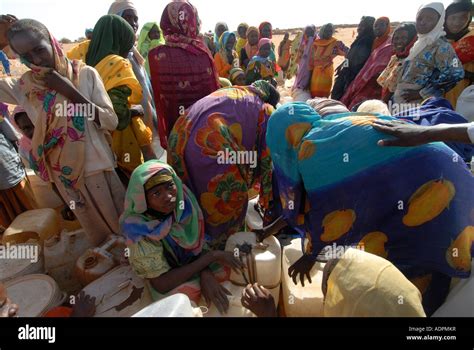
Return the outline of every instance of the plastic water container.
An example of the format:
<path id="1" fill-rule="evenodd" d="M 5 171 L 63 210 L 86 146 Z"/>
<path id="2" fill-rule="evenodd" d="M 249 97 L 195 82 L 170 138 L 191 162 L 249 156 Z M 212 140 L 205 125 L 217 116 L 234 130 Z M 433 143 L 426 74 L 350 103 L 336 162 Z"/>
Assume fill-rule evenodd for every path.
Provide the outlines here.
<path id="1" fill-rule="evenodd" d="M 60 233 L 60 224 L 59 217 L 55 210 L 51 209 L 40 209 L 35 210 L 27 211 L 17 216 L 4 233 L 3 238 L 3 244 L 9 243 L 14 244 L 24 243 L 29 240 L 32 239 L 38 240 L 42 246 L 44 241 Z"/>
<path id="2" fill-rule="evenodd" d="M 281 280 L 281 247 L 279 241 L 273 236 L 265 239 L 262 244 L 257 244 L 257 239 L 255 233 L 251 232 L 240 232 L 229 237 L 226 246 L 225 250 L 237 254 L 246 265 L 244 271 L 247 281 L 241 273 L 231 272 L 230 280 L 235 286 L 246 287 L 248 283 L 258 283 L 270 291 L 274 297 L 276 305 L 278 305 Z M 248 259 L 245 250 L 250 247 L 254 259 Z"/>
<path id="3" fill-rule="evenodd" d="M 88 240 L 84 230 L 73 231 L 75 232 L 63 231 L 59 236 L 55 236 L 44 242 L 44 248 L 45 268 L 47 273 L 54 278 L 62 290 L 70 293 L 74 293 L 81 289 L 82 287 L 74 272 L 76 262 L 92 245 Z"/>
<path id="4" fill-rule="evenodd" d="M 44 181 L 36 175 L 33 170 L 27 170 L 27 176 L 30 181 L 33 193 L 35 197 L 36 204 L 38 209 L 57 208 L 64 204 L 63 203 L 62 199 L 54 192 L 50 183 Z"/>
<path id="5" fill-rule="evenodd" d="M 221 284 L 224 287 L 232 293 L 232 295 L 228 296 L 229 302 L 229 311 L 225 314 L 221 314 L 213 303 L 208 309 L 204 298 L 201 298 L 199 305 L 201 309 L 205 318 L 212 318 L 219 317 L 230 318 L 234 317 L 239 318 L 256 317 L 253 313 L 244 307 L 241 303 L 241 298 L 244 287 L 234 285 L 234 284 L 228 281 Z"/>
<path id="6" fill-rule="evenodd" d="M 46 275 L 38 274 L 19 277 L 9 281 L 5 285 L 7 292 L 7 294 L 12 301 L 19 306 L 18 317 L 40 317 L 53 308 L 62 305 L 67 297 L 66 293 L 62 293 L 57 284 L 52 278 Z"/>
<path id="7" fill-rule="evenodd" d="M 93 282 L 82 290 L 87 294 L 96 298 L 96 313 L 94 317 L 130 317 L 153 303 L 148 289 L 145 285 L 145 281 L 137 276 L 133 271 L 131 266 L 127 265 L 123 265 L 113 269 L 103 276 Z"/>
<path id="8" fill-rule="evenodd" d="M 291 245 L 284 247 L 283 251 L 282 266 L 282 294 L 285 313 L 287 317 L 323 317 L 323 308 L 324 298 L 322 290 L 322 283 L 323 271 L 325 264 L 320 263 L 316 263 L 310 273 L 312 281 L 311 285 L 305 278 L 305 287 L 301 287 L 301 282 L 296 286 L 288 273 L 288 269 L 297 261 L 301 258 L 303 254 L 301 244 L 301 239 L 296 239 L 291 242 Z"/>
<path id="9" fill-rule="evenodd" d="M 263 220 L 259 213 L 255 209 L 255 205 L 259 204 L 258 203 L 259 197 L 256 198 L 252 200 L 250 200 L 248 205 L 246 217 L 246 224 L 248 229 L 251 230 L 262 229 L 263 227 Z"/>
<path id="10" fill-rule="evenodd" d="M 41 246 L 37 243 L 31 242 L 33 243 L 24 243 L 16 245 L 11 245 L 7 250 L 7 246 L 1 247 L 6 251 L 16 249 L 18 253 L 28 258 L 25 259 L 14 258 L 6 259 L 0 259 L 0 283 L 4 283 L 19 277 L 32 274 L 42 274 L 45 272 L 44 267 L 44 260 Z M 31 261 L 35 259 L 34 254 L 37 254 L 37 261 Z M 27 254 L 27 256 L 22 254 Z"/>
<path id="11" fill-rule="evenodd" d="M 448 296 L 444 304 L 434 313 L 432 317 L 474 317 L 474 277 L 473 275 L 468 279 L 464 279 L 459 282 L 451 291 Z M 474 262 L 473 262 L 471 271 L 474 271 Z"/>
<path id="12" fill-rule="evenodd" d="M 125 259 L 125 250 L 126 248 L 125 241 L 122 237 L 116 236 L 106 241 L 102 246 L 93 249 L 89 249 L 77 259 L 75 270 L 75 274 L 82 286 L 86 286 L 117 266 Z"/>
<path id="13" fill-rule="evenodd" d="M 131 317 L 143 318 L 166 317 L 184 317 L 188 318 L 195 317 L 203 317 L 200 308 L 194 308 L 188 296 L 181 294 L 176 294 L 156 302 L 145 308 Z"/>

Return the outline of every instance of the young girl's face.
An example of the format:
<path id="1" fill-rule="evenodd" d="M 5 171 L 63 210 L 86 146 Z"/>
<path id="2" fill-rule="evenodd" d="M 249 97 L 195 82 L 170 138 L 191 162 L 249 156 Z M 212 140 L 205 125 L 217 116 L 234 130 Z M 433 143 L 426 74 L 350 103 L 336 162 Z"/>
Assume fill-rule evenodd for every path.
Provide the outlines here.
<path id="1" fill-rule="evenodd" d="M 227 41 L 226 45 L 226 49 L 229 51 L 233 50 L 236 42 L 235 36 L 233 35 L 231 35 Z"/>
<path id="2" fill-rule="evenodd" d="M 32 32 L 20 32 L 13 37 L 10 42 L 10 45 L 15 52 L 23 59 L 39 67 L 54 68 L 55 64 L 54 59 L 53 49 L 49 40 L 45 38 L 41 38 L 39 34 Z"/>
<path id="3" fill-rule="evenodd" d="M 247 28 L 244 26 L 240 26 L 238 29 L 239 38 L 240 36 L 243 39 L 247 39 L 247 37 L 246 33 L 248 28 Z"/>
<path id="4" fill-rule="evenodd" d="M 267 24 L 268 25 L 263 26 L 261 35 L 263 39 L 264 38 L 271 38 L 272 34 L 272 30 L 271 26 Z"/>
<path id="5" fill-rule="evenodd" d="M 260 48 L 259 53 L 260 57 L 267 58 L 268 58 L 271 52 L 271 45 L 269 44 L 265 44 Z"/>
<path id="6" fill-rule="evenodd" d="M 220 25 L 217 28 L 216 33 L 218 40 L 226 30 L 226 27 L 224 25 Z"/>
<path id="7" fill-rule="evenodd" d="M 418 13 L 416 21 L 416 28 L 418 33 L 424 35 L 422 34 L 427 34 L 429 33 L 434 29 L 440 18 L 440 15 L 433 9 L 429 8 L 425 8 Z"/>
<path id="8" fill-rule="evenodd" d="M 245 75 L 243 74 L 241 75 L 239 75 L 236 79 L 235 77 L 234 84 L 236 86 L 245 86 L 246 84 L 245 79 Z"/>
<path id="9" fill-rule="evenodd" d="M 461 12 L 450 15 L 446 18 L 446 24 L 447 28 L 451 33 L 456 34 L 460 33 L 462 30 L 466 28 L 469 23 L 471 19 L 471 15 L 470 12 L 464 11 L 466 12 Z"/>
<path id="10" fill-rule="evenodd" d="M 397 30 L 393 35 L 392 42 L 393 46 L 395 49 L 397 53 L 403 53 L 408 45 L 409 43 L 409 34 L 407 30 Z"/>
<path id="11" fill-rule="evenodd" d="M 257 45 L 259 40 L 259 36 L 257 32 L 253 31 L 249 34 L 248 39 L 249 43 L 252 47 L 253 46 Z"/>
<path id="12" fill-rule="evenodd" d="M 160 34 L 159 28 L 155 25 L 154 25 L 151 30 L 150 30 L 148 35 L 150 40 L 159 40 L 161 35 Z"/>
<path id="13" fill-rule="evenodd" d="M 128 22 L 133 29 L 136 34 L 137 32 L 139 27 L 138 20 L 139 20 L 138 17 L 136 10 L 132 9 L 128 9 L 123 12 L 122 17 L 124 19 Z"/>
<path id="14" fill-rule="evenodd" d="M 169 182 L 156 186 L 146 192 L 147 205 L 149 209 L 152 209 L 160 213 L 167 215 L 171 214 L 176 208 L 177 194 L 177 187 L 173 181 L 169 181 Z"/>

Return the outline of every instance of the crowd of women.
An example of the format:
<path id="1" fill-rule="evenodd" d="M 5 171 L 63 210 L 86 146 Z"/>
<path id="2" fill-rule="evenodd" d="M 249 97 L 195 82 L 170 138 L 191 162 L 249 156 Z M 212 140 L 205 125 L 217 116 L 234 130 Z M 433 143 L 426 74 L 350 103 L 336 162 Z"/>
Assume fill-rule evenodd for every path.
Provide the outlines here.
<path id="1" fill-rule="evenodd" d="M 435 128 L 439 124 L 462 124 L 473 120 L 474 32 L 469 30 L 473 12 L 472 0 L 455 0 L 446 10 L 440 2 L 421 6 L 414 23 L 403 23 L 393 29 L 389 18 L 362 17 L 357 37 L 349 48 L 337 36 L 335 28 L 330 22 L 318 29 L 310 24 L 292 40 L 287 32 L 277 50 L 272 40 L 272 23 L 264 22 L 257 27 L 242 22 L 234 33 L 225 23 L 217 23 L 214 35 L 202 34 L 198 11 L 189 1 L 173 1 L 164 8 L 160 23 L 146 23 L 138 36 L 139 15 L 132 1 L 116 0 L 90 33 L 90 38 L 66 53 L 43 23 L 6 14 L 0 17 L 0 50 L 8 46 L 30 70 L 18 78 L 0 78 L 0 103 L 17 106 L 13 112 L 4 106 L 0 124 L 0 225 L 7 228 L 17 215 L 36 206 L 22 162 L 58 192 L 64 203 L 75 203 L 74 209 L 63 213 L 77 218 L 92 244 L 99 245 L 110 235 L 125 235 L 130 252 L 129 261 L 137 275 L 147 280 L 156 300 L 180 291 L 198 303 L 201 295 L 223 312 L 229 307 L 228 292 L 220 283 L 229 278 L 230 269 L 242 269 L 241 261 L 223 249 L 229 236 L 243 230 L 249 201 L 257 196 L 266 227 L 256 232 L 261 239 L 285 230 L 306 240 L 304 256 L 289 269 L 290 276 L 302 283 L 328 244 L 364 246 L 366 251 L 383 259 L 369 259 L 372 264 L 390 264 L 397 273 L 385 278 L 385 294 L 389 284 L 403 285 L 411 298 L 409 311 L 394 307 L 386 297 L 379 305 L 381 315 L 430 315 L 445 301 L 452 278 L 469 278 L 474 237 L 474 179 L 466 164 L 474 154 L 467 136 L 410 148 L 388 147 L 392 139 L 380 141 L 399 121 Z M 305 101 L 281 104 L 278 84 L 295 76 L 293 92 L 307 94 Z M 357 265 L 352 266 L 353 277 L 328 279 L 332 284 L 353 282 L 371 290 L 373 286 L 357 274 Z M 221 161 L 222 154 L 254 154 L 256 162 Z M 264 294 L 257 285 L 243 302 L 249 309 Z M 167 164 L 159 161 L 152 146 L 155 138 L 167 152 Z M 346 315 L 331 293 L 335 286 L 326 290 L 335 315 Z M 335 70 L 333 60 L 344 55 L 345 61 Z M 333 276 L 344 273 L 332 263 Z M 61 105 L 73 105 L 61 114 Z"/>

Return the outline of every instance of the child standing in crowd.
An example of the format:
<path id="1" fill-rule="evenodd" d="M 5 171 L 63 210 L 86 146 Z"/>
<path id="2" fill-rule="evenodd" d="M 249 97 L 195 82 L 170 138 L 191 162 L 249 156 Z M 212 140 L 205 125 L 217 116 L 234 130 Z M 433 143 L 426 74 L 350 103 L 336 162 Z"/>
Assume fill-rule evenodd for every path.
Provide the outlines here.
<path id="1" fill-rule="evenodd" d="M 2 21 L 7 31 L 0 34 L 1 39 L 8 33 L 8 44 L 30 68 L 20 79 L 8 78 L 0 80 L 0 101 L 23 106 L 35 126 L 30 157 L 30 161 L 36 173 L 45 181 L 52 181 L 57 187 L 64 201 L 74 207 L 74 213 L 92 244 L 99 245 L 111 234 L 118 234 L 119 230 L 118 220 L 122 211 L 125 192 L 119 178 L 114 170 L 115 162 L 107 140 L 107 135 L 116 129 L 118 122 L 112 103 L 96 70 L 80 62 L 67 59 L 58 43 L 43 24 L 34 20 L 26 19 L 18 21 L 12 17 L 2 16 Z M 75 107 L 61 113 L 61 109 L 63 105 Z M 85 107 L 87 114 L 78 110 L 78 106 Z"/>

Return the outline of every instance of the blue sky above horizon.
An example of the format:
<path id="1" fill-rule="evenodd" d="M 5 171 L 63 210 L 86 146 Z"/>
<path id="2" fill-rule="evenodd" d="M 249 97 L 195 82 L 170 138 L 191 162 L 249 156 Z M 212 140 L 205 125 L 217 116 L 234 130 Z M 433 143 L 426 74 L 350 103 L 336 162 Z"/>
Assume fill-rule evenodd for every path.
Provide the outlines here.
<path id="1" fill-rule="evenodd" d="M 203 23 L 203 31 L 213 30 L 216 22 L 221 21 L 227 22 L 231 30 L 235 30 L 239 23 L 246 22 L 252 25 L 257 25 L 263 21 L 271 21 L 275 28 L 289 28 L 302 27 L 308 24 L 314 24 L 318 26 L 328 22 L 336 24 L 350 24 L 357 23 L 364 14 L 376 17 L 387 16 L 393 21 L 414 21 L 419 7 L 429 1 L 417 0 L 380 1 L 372 0 L 333 0 L 329 2 L 317 0 L 287 0 L 292 6 L 284 6 L 283 0 L 242 0 L 236 1 L 220 0 L 190 0 L 197 8 Z M 45 24 L 57 38 L 65 37 L 74 40 L 84 35 L 85 28 L 92 28 L 98 19 L 107 12 L 112 0 L 83 0 L 79 1 L 63 0 L 0 0 L 0 14 L 13 14 L 20 18 L 34 18 Z M 164 8 L 169 1 L 143 0 L 133 1 L 138 9 L 140 26 L 148 22 L 159 22 Z M 441 0 L 446 6 L 450 4 L 452 0 Z"/>

